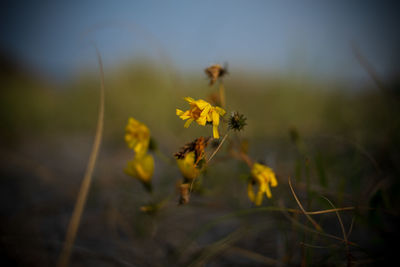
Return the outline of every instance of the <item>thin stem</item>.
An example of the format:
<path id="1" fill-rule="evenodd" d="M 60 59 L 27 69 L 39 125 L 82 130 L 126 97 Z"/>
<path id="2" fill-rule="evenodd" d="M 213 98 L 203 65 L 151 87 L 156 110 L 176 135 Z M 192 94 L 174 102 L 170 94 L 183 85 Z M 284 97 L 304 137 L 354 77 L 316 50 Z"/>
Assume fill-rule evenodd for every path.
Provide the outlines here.
<path id="1" fill-rule="evenodd" d="M 207 161 L 207 163 L 211 161 L 211 160 L 220 149 L 228 136 L 229 132 L 229 130 L 225 135 L 222 140 L 218 146 L 211 155 Z M 195 180 L 197 178 L 193 178 L 191 183 L 189 192 L 192 192 L 192 188 Z"/>
<path id="2" fill-rule="evenodd" d="M 313 219 L 308 215 L 302 205 L 294 191 L 293 187 L 292 187 L 290 178 L 290 176 L 288 180 L 291 191 L 297 203 L 301 210 L 307 218 L 314 226 L 318 231 L 323 231 L 320 225 Z"/>
<path id="3" fill-rule="evenodd" d="M 213 153 L 211 155 L 207 161 L 208 162 L 212 161 L 211 160 L 220 149 L 223 144 L 228 136 L 229 132 L 229 130 L 225 135 L 220 143 Z"/>
<path id="4" fill-rule="evenodd" d="M 219 91 L 220 99 L 221 107 L 224 108 L 225 108 L 225 89 L 223 84 L 220 80 L 219 85 Z"/>
<path id="5" fill-rule="evenodd" d="M 57 266 L 62 267 L 68 266 L 73 245 L 76 237 L 80 222 L 81 218 L 83 212 L 85 207 L 88 194 L 91 184 L 94 169 L 97 158 L 99 151 L 102 138 L 104 119 L 104 100 L 105 96 L 104 81 L 104 75 L 102 62 L 100 54 L 96 46 L 95 47 L 99 65 L 100 71 L 100 100 L 96 133 L 92 150 L 87 167 L 80 189 L 73 212 L 72 216 L 69 223 L 66 235 L 66 239 L 61 254 L 60 254 Z"/>

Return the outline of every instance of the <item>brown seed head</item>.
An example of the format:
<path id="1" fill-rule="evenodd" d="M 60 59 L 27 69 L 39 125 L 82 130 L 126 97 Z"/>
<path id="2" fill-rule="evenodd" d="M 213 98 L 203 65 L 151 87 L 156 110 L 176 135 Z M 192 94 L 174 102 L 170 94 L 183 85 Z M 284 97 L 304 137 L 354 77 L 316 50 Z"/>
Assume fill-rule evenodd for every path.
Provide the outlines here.
<path id="1" fill-rule="evenodd" d="M 195 166 L 204 158 L 205 150 L 206 146 L 207 148 L 208 143 L 211 138 L 209 137 L 200 137 L 191 142 L 186 144 L 176 153 L 173 155 L 178 159 L 183 159 L 187 153 L 194 151 L 195 153 L 195 163 L 194 161 Z"/>
<path id="2" fill-rule="evenodd" d="M 218 79 L 222 77 L 226 74 L 227 74 L 227 69 L 222 67 L 220 64 L 215 64 L 205 69 L 205 73 L 206 73 L 210 80 L 210 86 L 212 86 L 217 80 Z"/>

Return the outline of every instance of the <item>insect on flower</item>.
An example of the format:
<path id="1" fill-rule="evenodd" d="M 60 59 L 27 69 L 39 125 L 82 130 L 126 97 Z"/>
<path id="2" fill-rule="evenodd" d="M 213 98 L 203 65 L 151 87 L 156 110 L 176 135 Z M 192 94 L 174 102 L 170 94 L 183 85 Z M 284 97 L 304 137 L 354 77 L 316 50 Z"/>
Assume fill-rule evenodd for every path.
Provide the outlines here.
<path id="1" fill-rule="evenodd" d="M 258 163 L 254 163 L 251 172 L 252 177 L 249 181 L 248 186 L 248 196 L 251 201 L 257 206 L 261 205 L 263 198 L 264 192 L 268 198 L 272 197 L 270 186 L 275 187 L 278 185 L 275 174 L 272 169 L 267 166 Z M 253 189 L 254 184 L 258 184 L 258 191 L 256 195 L 254 194 Z"/>
<path id="2" fill-rule="evenodd" d="M 213 137 L 217 139 L 219 136 L 218 130 L 219 120 L 219 116 L 223 116 L 226 113 L 225 110 L 219 107 L 215 107 L 210 104 L 202 99 L 196 100 L 190 97 L 183 98 L 189 103 L 190 109 L 186 111 L 183 111 L 179 109 L 176 109 L 176 115 L 180 117 L 183 120 L 187 120 L 183 127 L 188 128 L 193 121 L 196 121 L 200 126 L 205 126 L 207 122 L 212 122 L 213 128 Z"/>

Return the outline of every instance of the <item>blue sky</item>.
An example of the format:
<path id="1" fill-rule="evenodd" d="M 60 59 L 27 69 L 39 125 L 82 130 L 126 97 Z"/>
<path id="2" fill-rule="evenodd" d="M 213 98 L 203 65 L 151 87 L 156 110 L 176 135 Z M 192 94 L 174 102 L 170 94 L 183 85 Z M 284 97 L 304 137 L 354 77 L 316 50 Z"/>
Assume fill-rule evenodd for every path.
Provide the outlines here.
<path id="1" fill-rule="evenodd" d="M 356 80 L 367 78 L 352 54 L 350 42 L 355 42 L 382 76 L 387 76 L 396 65 L 399 58 L 397 50 L 400 45 L 398 15 L 400 10 L 399 5 L 383 4 L 377 1 L 175 1 L 42 1 L 11 1 L 0 4 L 0 50 L 47 74 L 60 77 L 74 74 L 84 67 L 96 67 L 93 49 L 88 42 L 92 40 L 96 42 L 103 56 L 105 65 L 110 67 L 131 58 L 149 58 L 156 61 L 168 57 L 179 71 L 197 70 L 215 62 L 228 62 L 231 69 L 242 68 L 252 68 L 271 73 L 300 70 L 322 77 Z"/>

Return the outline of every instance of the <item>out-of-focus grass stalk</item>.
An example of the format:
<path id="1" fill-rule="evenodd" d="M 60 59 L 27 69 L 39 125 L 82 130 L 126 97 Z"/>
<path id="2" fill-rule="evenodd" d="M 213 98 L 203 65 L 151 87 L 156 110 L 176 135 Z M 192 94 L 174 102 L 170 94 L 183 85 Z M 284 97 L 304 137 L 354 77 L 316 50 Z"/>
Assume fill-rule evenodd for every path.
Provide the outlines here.
<path id="1" fill-rule="evenodd" d="M 212 220 L 207 223 L 203 224 L 197 231 L 193 232 L 182 245 L 178 251 L 178 257 L 184 253 L 189 247 L 191 243 L 214 226 L 218 224 L 227 220 L 241 217 L 258 213 L 269 212 L 281 212 L 285 214 L 293 213 L 296 214 L 304 214 L 304 211 L 301 210 L 288 208 L 279 206 L 279 207 L 270 206 L 268 207 L 264 207 L 245 209 L 230 213 L 217 218 Z M 328 234 L 324 232 L 319 232 L 302 224 L 288 215 L 293 223 L 293 227 L 299 228 L 299 226 L 304 229 L 312 233 L 331 238 L 338 240 L 345 241 L 338 237 Z M 354 210 L 356 207 L 346 207 L 342 208 L 338 208 L 316 211 L 305 212 L 305 214 L 315 215 L 320 214 L 325 214 L 340 211 L 347 211 Z M 355 245 L 353 242 L 347 242 L 351 245 Z"/>
<path id="2" fill-rule="evenodd" d="M 89 160 L 87 167 L 80 189 L 76 202 L 72 216 L 69 223 L 66 235 L 66 239 L 61 253 L 58 262 L 57 266 L 62 267 L 68 266 L 72 249 L 76 236 L 79 226 L 82 214 L 87 200 L 87 196 L 89 191 L 92 179 L 94 169 L 97 158 L 99 151 L 102 138 L 104 119 L 104 101 L 105 97 L 104 80 L 104 75 L 102 62 L 100 54 L 96 46 L 95 47 L 99 65 L 100 71 L 100 96 L 98 117 L 97 126 L 93 147 L 90 155 Z"/>
<path id="3" fill-rule="evenodd" d="M 344 226 L 340 215 L 338 211 L 336 211 L 336 213 L 342 232 L 344 241 L 345 241 L 346 256 L 348 261 L 347 264 L 347 266 L 351 266 L 351 258 L 352 258 L 349 250 L 348 241 L 348 236 L 347 234 Z M 327 200 L 332 207 L 335 208 L 335 207 L 331 201 L 328 198 L 324 197 L 322 197 L 326 200 Z"/>
<path id="4" fill-rule="evenodd" d="M 293 187 L 292 186 L 290 177 L 289 176 L 288 182 L 292 193 L 299 207 L 303 213 L 307 218 L 313 225 L 316 229 L 318 231 L 323 231 L 320 225 L 313 219 L 309 216 L 303 207 L 297 196 L 294 191 Z"/>
<path id="5" fill-rule="evenodd" d="M 225 108 L 226 104 L 225 95 L 225 88 L 223 84 L 224 83 L 220 81 L 219 84 L 219 91 L 220 99 L 221 107 L 224 108 Z"/>

